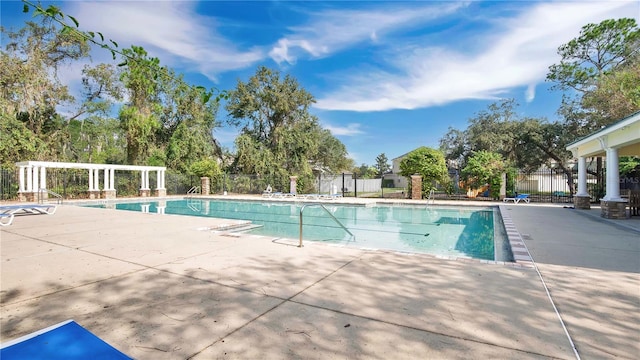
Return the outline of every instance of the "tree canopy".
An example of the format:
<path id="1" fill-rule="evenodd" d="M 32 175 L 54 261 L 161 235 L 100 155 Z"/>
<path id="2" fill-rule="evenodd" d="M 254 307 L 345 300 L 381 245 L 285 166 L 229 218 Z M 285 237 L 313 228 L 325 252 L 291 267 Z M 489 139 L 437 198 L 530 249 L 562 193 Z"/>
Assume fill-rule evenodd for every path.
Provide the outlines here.
<path id="1" fill-rule="evenodd" d="M 7 129 L 1 134 L 3 151 L 0 155 L 0 163 L 6 167 L 25 159 L 165 165 L 182 172 L 187 172 L 192 162 L 220 153 L 211 131 L 218 125 L 216 118 L 218 99 L 206 95 L 211 93 L 188 84 L 170 69 L 160 66 L 160 59 L 149 57 L 143 48 L 134 46 L 124 50 L 110 48 L 115 59 L 117 55 L 121 57 L 120 67 L 104 63 L 85 67 L 82 72 L 81 97 L 75 98 L 68 90 L 72 84 L 61 84 L 57 74 L 60 68 L 88 58 L 89 42 L 103 47 L 118 46 L 113 40 L 109 46 L 95 41 L 96 33 L 77 31 L 78 21 L 52 6 L 46 9 L 36 7 L 33 14 L 40 14 L 41 23 L 28 22 L 25 27 L 17 31 L 1 30 L 8 40 L 0 55 L 0 78 L 3 86 L 0 92 L 0 114 Z M 125 98 L 127 102 L 117 110 L 117 118 L 113 117 L 115 104 Z M 68 17 L 73 20 L 76 27 L 67 25 L 62 21 Z"/>
<path id="2" fill-rule="evenodd" d="M 411 185 L 410 176 L 417 174 L 422 176 L 423 189 L 423 193 L 427 192 L 434 188 L 434 182 L 439 182 L 446 181 L 448 173 L 444 156 L 441 151 L 431 148 L 423 146 L 416 149 L 407 154 L 400 162 L 400 175 L 407 177 Z"/>
<path id="3" fill-rule="evenodd" d="M 479 188 L 484 185 L 489 185 L 491 198 L 499 198 L 501 185 L 502 175 L 506 168 L 506 165 L 501 155 L 497 153 L 482 150 L 474 153 L 469 159 L 466 165 L 462 170 L 462 174 L 468 184 L 475 188 Z"/>
<path id="4" fill-rule="evenodd" d="M 235 141 L 237 154 L 234 166 L 237 171 L 269 177 L 271 182 L 279 188 L 286 188 L 289 175 L 298 175 L 301 184 L 312 184 L 313 170 L 337 172 L 344 170 L 350 164 L 347 155 L 346 147 L 327 130 L 321 128 L 316 117 L 309 113 L 309 107 L 315 101 L 312 95 L 300 86 L 296 80 L 289 75 L 281 76 L 280 72 L 260 66 L 254 75 L 246 82 L 238 80 L 236 88 L 230 91 L 226 109 L 229 114 L 229 123 L 241 128 L 241 133 Z"/>

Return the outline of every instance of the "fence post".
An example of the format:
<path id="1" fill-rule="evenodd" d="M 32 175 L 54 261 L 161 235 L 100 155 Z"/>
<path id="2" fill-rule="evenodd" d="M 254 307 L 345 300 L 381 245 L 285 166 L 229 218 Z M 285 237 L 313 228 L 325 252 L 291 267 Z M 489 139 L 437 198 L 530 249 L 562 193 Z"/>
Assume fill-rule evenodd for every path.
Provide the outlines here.
<path id="1" fill-rule="evenodd" d="M 355 173 L 353 174 L 354 184 L 354 197 L 358 198 L 357 197 L 357 174 Z"/>

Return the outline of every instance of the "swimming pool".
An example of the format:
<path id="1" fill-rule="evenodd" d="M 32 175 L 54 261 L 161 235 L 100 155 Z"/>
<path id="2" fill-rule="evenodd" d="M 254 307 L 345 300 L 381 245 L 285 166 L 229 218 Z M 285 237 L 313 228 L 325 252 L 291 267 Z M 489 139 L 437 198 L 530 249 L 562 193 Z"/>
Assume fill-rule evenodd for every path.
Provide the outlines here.
<path id="1" fill-rule="evenodd" d="M 503 261 L 512 261 L 507 239 L 502 230 L 499 212 L 495 208 L 448 207 L 374 204 L 374 206 L 345 205 L 324 203 L 325 209 L 351 232 L 353 236 L 346 231 L 320 206 L 306 205 L 303 215 L 303 233 L 305 241 L 319 241 L 363 248 L 383 249 L 396 251 Z M 209 200 L 202 199 L 175 200 L 115 203 L 115 208 L 121 210 L 247 220 L 258 226 L 246 232 L 252 234 L 284 238 L 298 239 L 300 210 L 304 203 L 284 202 Z M 105 205 L 89 205 L 93 207 L 105 207 Z"/>

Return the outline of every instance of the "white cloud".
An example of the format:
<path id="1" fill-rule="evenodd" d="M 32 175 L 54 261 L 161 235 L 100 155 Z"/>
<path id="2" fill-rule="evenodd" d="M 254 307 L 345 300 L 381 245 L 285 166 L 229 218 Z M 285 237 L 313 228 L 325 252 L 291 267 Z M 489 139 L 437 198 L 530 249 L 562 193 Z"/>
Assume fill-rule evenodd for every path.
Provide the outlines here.
<path id="1" fill-rule="evenodd" d="M 198 15 L 195 10 L 197 3 L 181 1 L 176 2 L 166 1 L 155 2 L 137 1 L 111 1 L 107 2 L 71 2 L 69 12 L 76 16 L 82 29 L 96 32 L 100 31 L 105 37 L 119 42 L 119 48 L 126 48 L 133 44 L 144 47 L 151 55 L 161 58 L 163 64 L 195 68 L 215 82 L 217 74 L 225 71 L 245 68 L 254 64 L 266 56 L 263 51 L 257 48 L 242 50 L 235 44 L 216 33 L 217 22 L 215 18 Z"/>
<path id="2" fill-rule="evenodd" d="M 389 63 L 399 70 L 397 74 L 377 69 L 352 69 L 347 75 L 339 74 L 335 77 L 343 84 L 334 91 L 319 97 L 315 107 L 320 109 L 362 111 L 381 111 L 395 109 L 412 109 L 444 104 L 466 99 L 491 99 L 499 97 L 515 87 L 528 86 L 527 95 L 533 99 L 536 84 L 544 81 L 549 65 L 558 61 L 557 47 L 578 35 L 580 28 L 585 24 L 611 18 L 627 16 L 637 10 L 637 2 L 565 2 L 536 4 L 515 18 L 496 21 L 497 28 L 475 40 L 480 42 L 477 53 L 466 53 L 451 46 L 398 46 Z"/>
<path id="3" fill-rule="evenodd" d="M 351 123 L 344 127 L 329 125 L 325 125 L 324 128 L 329 130 L 334 136 L 354 136 L 359 135 L 365 133 L 361 128 L 361 124 L 355 123 Z"/>
<path id="4" fill-rule="evenodd" d="M 457 2 L 445 4 L 431 5 L 418 7 L 414 2 L 411 6 L 399 9 L 386 6 L 371 10 L 329 10 L 322 12 L 310 14 L 311 20 L 303 26 L 290 27 L 292 34 L 278 40 L 269 53 L 272 59 L 279 63 L 286 62 L 291 64 L 296 62 L 297 58 L 307 53 L 314 58 L 319 58 L 344 49 L 355 44 L 367 41 L 378 42 L 381 35 L 402 29 L 410 28 L 418 23 L 422 23 L 455 11 L 465 4 Z"/>
<path id="5" fill-rule="evenodd" d="M 528 103 L 532 102 L 535 98 L 536 85 L 534 84 L 532 84 L 528 86 L 525 92 L 525 99 L 527 103 Z"/>

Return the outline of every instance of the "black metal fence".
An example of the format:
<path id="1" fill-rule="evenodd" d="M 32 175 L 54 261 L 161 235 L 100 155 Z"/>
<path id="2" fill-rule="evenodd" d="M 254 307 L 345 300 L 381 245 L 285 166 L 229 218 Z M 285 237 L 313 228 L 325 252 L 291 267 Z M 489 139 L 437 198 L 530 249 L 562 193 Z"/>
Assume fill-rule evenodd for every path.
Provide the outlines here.
<path id="1" fill-rule="evenodd" d="M 577 186 L 577 171 L 573 171 L 570 176 L 558 169 L 549 168 L 530 173 L 521 172 L 507 175 L 506 188 L 507 196 L 513 196 L 518 193 L 527 193 L 536 202 L 570 203 Z M 361 179 L 352 174 L 317 174 L 312 184 L 305 185 L 315 193 L 325 194 L 338 193 L 346 197 L 404 198 L 408 195 L 406 187 L 395 187 L 394 182 L 382 177 L 375 179 Z M 276 191 L 289 192 L 288 183 L 276 179 L 255 175 L 233 174 L 223 174 L 211 180 L 210 193 L 221 194 L 225 192 L 232 194 L 261 194 L 270 184 Z M 88 170 L 72 169 L 47 169 L 47 189 L 59 194 L 65 199 L 80 199 L 88 197 Z M 488 191 L 481 191 L 471 197 L 460 182 L 460 176 L 454 172 L 450 173 L 451 181 L 447 187 L 439 185 L 435 197 L 443 199 L 463 199 L 490 200 Z M 186 194 L 190 188 L 201 186 L 200 177 L 167 171 L 165 181 L 168 196 Z M 131 171 L 115 171 L 115 186 L 118 197 L 138 196 L 140 183 L 140 173 Z M 19 187 L 18 169 L 0 169 L 0 200 L 12 200 L 17 198 Z M 603 170 L 599 178 L 589 173 L 587 179 L 587 189 L 593 201 L 597 202 L 605 193 L 605 175 Z M 637 178 L 625 179 L 621 178 L 621 189 L 640 187 Z M 157 172 L 149 172 L 151 188 L 156 182 Z"/>

